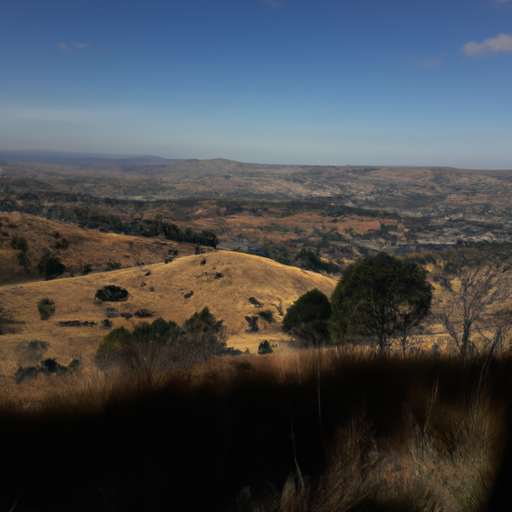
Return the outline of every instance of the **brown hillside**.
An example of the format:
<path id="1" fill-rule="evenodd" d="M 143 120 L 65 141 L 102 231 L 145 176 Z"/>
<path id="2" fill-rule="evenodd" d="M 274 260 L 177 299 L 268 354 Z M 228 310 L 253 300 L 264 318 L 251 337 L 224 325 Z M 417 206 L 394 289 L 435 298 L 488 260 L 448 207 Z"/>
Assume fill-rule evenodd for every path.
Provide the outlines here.
<path id="1" fill-rule="evenodd" d="M 152 319 L 160 317 L 182 323 L 194 313 L 207 306 L 216 317 L 223 320 L 229 335 L 250 346 L 249 340 L 259 340 L 261 334 L 271 337 L 280 336 L 282 314 L 300 295 L 315 287 L 330 296 L 337 282 L 333 279 L 297 268 L 284 266 L 271 260 L 229 251 L 220 251 L 196 256 L 182 257 L 168 264 L 162 263 L 133 268 L 50 281 L 43 281 L 0 287 L 0 301 L 13 323 L 7 324 L 5 334 L 0 337 L 0 357 L 6 377 L 12 375 L 19 364 L 28 365 L 26 345 L 33 339 L 49 342 L 50 348 L 43 354 L 67 365 L 72 358 L 81 358 L 84 365 L 90 364 L 100 339 L 108 332 L 99 323 L 109 316 L 115 327 L 124 326 L 130 329 L 142 320 L 134 316 L 128 320 L 120 316 L 123 312 L 134 314 L 143 308 L 153 313 Z M 130 291 L 127 302 L 103 303 L 94 297 L 100 287 L 110 284 L 120 286 Z M 56 306 L 56 312 L 48 321 L 40 320 L 36 304 L 44 297 L 52 299 Z M 73 320 L 96 322 L 96 326 L 66 327 L 59 323 Z M 250 328 L 245 316 L 256 317 L 260 331 L 253 335 L 246 332 Z M 272 322 L 266 321 L 258 314 L 263 311 L 272 312 Z M 253 296 L 262 306 L 258 308 L 248 300 Z"/>
<path id="2" fill-rule="evenodd" d="M 178 250 L 180 256 L 193 254 L 195 249 L 193 245 L 174 242 L 166 240 L 122 235 L 111 233 L 102 233 L 96 230 L 82 229 L 70 224 L 52 221 L 26 214 L 15 212 L 0 214 L 0 283 L 19 281 L 38 276 L 37 264 L 45 253 L 58 257 L 66 267 L 68 273 L 81 273 L 85 265 L 90 265 L 93 271 L 102 271 L 107 269 L 110 264 L 122 268 L 164 261 L 171 251 Z M 27 268 L 20 266 L 16 257 L 19 251 L 11 248 L 10 242 L 14 236 L 25 238 L 27 242 L 29 263 Z"/>

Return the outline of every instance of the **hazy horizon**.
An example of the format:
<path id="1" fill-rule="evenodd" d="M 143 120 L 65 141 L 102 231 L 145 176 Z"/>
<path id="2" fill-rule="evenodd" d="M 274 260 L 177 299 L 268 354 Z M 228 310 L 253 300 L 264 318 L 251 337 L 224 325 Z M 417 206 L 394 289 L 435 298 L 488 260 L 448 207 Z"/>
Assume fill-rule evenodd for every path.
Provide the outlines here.
<path id="1" fill-rule="evenodd" d="M 161 155 L 86 152 L 64 151 L 48 149 L 7 150 L 0 148 L 0 158 L 5 158 L 16 161 L 28 161 L 32 162 L 45 161 L 49 162 L 69 159 L 69 161 L 78 160 L 96 159 L 101 160 L 130 160 L 159 159 L 163 161 L 204 161 L 225 160 L 237 163 L 249 165 L 275 166 L 334 167 L 355 167 L 410 168 L 450 168 L 463 170 L 498 171 L 512 171 L 512 168 L 495 168 L 461 167 L 442 165 L 414 165 L 400 164 L 396 165 L 390 164 L 383 165 L 375 162 L 371 163 L 365 162 L 360 163 L 330 164 L 305 164 L 294 162 L 287 162 L 281 163 L 258 161 L 245 161 L 229 159 L 222 156 L 210 158 L 201 159 L 193 157 L 162 157 Z M 33 159 L 28 160 L 24 157 L 30 157 Z"/>

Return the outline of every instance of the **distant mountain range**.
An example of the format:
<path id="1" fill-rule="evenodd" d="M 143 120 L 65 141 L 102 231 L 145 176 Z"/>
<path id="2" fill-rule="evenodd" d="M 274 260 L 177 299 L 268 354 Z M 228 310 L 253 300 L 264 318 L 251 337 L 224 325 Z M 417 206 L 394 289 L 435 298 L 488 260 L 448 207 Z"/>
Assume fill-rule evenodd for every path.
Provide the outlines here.
<path id="1" fill-rule="evenodd" d="M 167 159 L 153 155 L 134 155 L 68 152 L 37 150 L 0 150 L 0 161 L 33 162 L 68 165 L 106 164 L 127 166 L 142 165 L 171 165 L 180 163 L 185 161 L 192 162 L 199 161 L 196 159 Z"/>

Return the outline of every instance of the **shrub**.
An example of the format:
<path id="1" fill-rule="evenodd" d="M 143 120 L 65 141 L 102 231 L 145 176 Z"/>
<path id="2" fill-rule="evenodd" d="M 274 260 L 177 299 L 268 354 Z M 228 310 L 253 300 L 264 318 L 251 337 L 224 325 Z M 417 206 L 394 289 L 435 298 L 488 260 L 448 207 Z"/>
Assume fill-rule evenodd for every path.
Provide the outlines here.
<path id="1" fill-rule="evenodd" d="M 271 323 L 274 321 L 273 316 L 273 312 L 270 310 L 266 310 L 258 312 L 258 315 L 264 320 L 269 323 Z"/>
<path id="2" fill-rule="evenodd" d="M 139 318 L 150 318 L 154 316 L 154 313 L 149 310 L 145 308 L 141 308 L 143 309 L 137 310 L 133 315 Z"/>
<path id="3" fill-rule="evenodd" d="M 105 360 L 117 356 L 122 348 L 123 344 L 129 343 L 133 338 L 132 334 L 122 326 L 111 331 L 105 336 L 104 336 L 99 345 L 96 355 L 98 360 Z"/>
<path id="4" fill-rule="evenodd" d="M 39 272 L 45 275 L 46 279 L 51 279 L 63 274 L 66 269 L 65 265 L 61 263 L 60 259 L 47 253 L 42 257 L 37 266 Z"/>
<path id="5" fill-rule="evenodd" d="M 340 272 L 340 268 L 335 264 L 331 262 L 325 262 L 321 259 L 320 255 L 309 249 L 302 247 L 301 251 L 296 255 L 296 259 L 300 264 L 301 268 L 302 268 L 316 272 L 320 272 L 323 271 L 331 274 Z"/>
<path id="6" fill-rule="evenodd" d="M 39 301 L 37 305 L 41 320 L 46 320 L 50 318 L 50 316 L 54 314 L 55 310 L 55 302 L 48 298 L 44 298 Z"/>
<path id="7" fill-rule="evenodd" d="M 216 344 L 224 335 L 225 328 L 222 320 L 217 321 L 217 319 L 212 315 L 206 306 L 200 313 L 196 312 L 183 324 L 183 328 L 186 334 L 192 341 L 209 344 L 210 343 Z"/>
<path id="8" fill-rule="evenodd" d="M 31 340 L 33 341 L 29 341 L 27 347 L 31 350 L 47 350 L 50 344 L 48 342 L 44 341 L 36 340 Z"/>
<path id="9" fill-rule="evenodd" d="M 95 297 L 96 298 L 102 301 L 108 301 L 112 302 L 121 301 L 126 301 L 129 295 L 127 290 L 117 286 L 113 285 L 108 285 L 101 288 L 96 292 Z"/>
<path id="10" fill-rule="evenodd" d="M 259 317 L 257 316 L 245 316 L 245 320 L 246 320 L 250 328 L 246 331 L 249 332 L 258 332 L 259 330 L 258 324 L 257 322 Z"/>
<path id="11" fill-rule="evenodd" d="M 19 265 L 25 267 L 27 267 L 29 263 L 29 260 L 26 252 L 19 252 L 16 256 Z"/>
<path id="12" fill-rule="evenodd" d="M 15 236 L 11 240 L 10 244 L 13 249 L 21 251 L 16 255 L 19 265 L 22 266 L 27 267 L 29 263 L 28 256 L 27 257 L 28 245 L 26 239 L 20 237 Z"/>
<path id="13" fill-rule="evenodd" d="M 283 319 L 283 330 L 303 342 L 316 345 L 329 342 L 330 338 L 328 326 L 328 322 L 331 315 L 331 305 L 327 296 L 319 290 L 315 288 L 305 293 L 288 309 L 286 314 Z"/>
<path id="14" fill-rule="evenodd" d="M 55 245 L 55 248 L 58 249 L 62 249 L 64 250 L 68 248 L 69 246 L 69 242 L 67 239 L 63 238 L 62 239 L 58 241 Z"/>
<path id="15" fill-rule="evenodd" d="M 113 326 L 113 322 L 110 319 L 106 318 L 101 321 L 101 326 L 105 328 L 109 329 Z"/>
<path id="16" fill-rule="evenodd" d="M 268 340 L 266 340 L 259 344 L 258 349 L 258 353 L 259 355 L 263 355 L 273 353 L 273 350 Z"/>
<path id="17" fill-rule="evenodd" d="M 92 265 L 90 264 L 85 264 L 82 269 L 82 275 L 86 275 L 90 273 L 92 270 Z"/>
<path id="18" fill-rule="evenodd" d="M 200 312 L 193 314 L 181 327 L 172 321 L 166 322 L 163 318 L 158 318 L 151 323 L 143 322 L 136 326 L 132 333 L 123 327 L 114 329 L 103 338 L 97 350 L 96 359 L 100 366 L 107 367 L 113 364 L 118 364 L 122 368 L 129 370 L 131 375 L 136 377 L 147 383 L 153 379 L 153 375 L 170 368 L 204 360 L 217 354 L 221 355 L 225 347 L 225 329 L 222 324 L 222 320 L 218 321 L 209 311 L 207 307 Z"/>
<path id="19" fill-rule="evenodd" d="M 22 252 L 27 252 L 28 250 L 28 245 L 26 239 L 21 237 L 16 236 L 11 239 L 10 245 L 12 249 L 18 250 Z"/>

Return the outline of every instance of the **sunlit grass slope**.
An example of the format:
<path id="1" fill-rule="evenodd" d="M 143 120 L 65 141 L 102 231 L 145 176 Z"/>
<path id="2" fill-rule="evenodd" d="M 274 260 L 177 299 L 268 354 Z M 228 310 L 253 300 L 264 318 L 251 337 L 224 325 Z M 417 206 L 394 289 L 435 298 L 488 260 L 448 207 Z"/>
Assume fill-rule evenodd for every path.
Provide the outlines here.
<path id="1" fill-rule="evenodd" d="M 115 327 L 124 326 L 131 329 L 136 323 L 144 321 L 136 316 L 126 319 L 121 314 L 135 314 L 144 309 L 152 315 L 147 321 L 159 317 L 181 324 L 195 312 L 207 307 L 219 319 L 223 319 L 229 336 L 246 335 L 251 326 L 245 317 L 254 318 L 259 330 L 257 334 L 281 335 L 282 314 L 300 295 L 315 287 L 330 296 L 336 283 L 334 279 L 280 264 L 268 259 L 229 251 L 220 251 L 180 258 L 170 262 L 70 278 L 13 285 L 0 286 L 0 302 L 15 323 L 9 325 L 10 330 L 0 338 L 0 357 L 5 373 L 10 374 L 25 361 L 20 360 L 18 346 L 34 339 L 50 342 L 50 346 L 44 357 L 55 357 L 65 365 L 76 357 L 86 364 L 90 362 L 100 340 L 108 331 L 99 324 L 108 317 Z M 106 285 L 116 285 L 128 290 L 129 296 L 126 302 L 105 303 L 95 298 L 96 291 Z M 56 312 L 47 320 L 41 321 L 36 304 L 46 296 L 55 302 Z M 65 327 L 59 323 L 74 320 L 85 322 L 96 322 L 95 326 Z"/>

